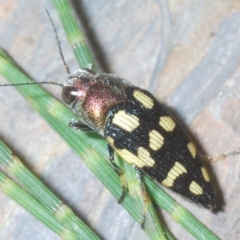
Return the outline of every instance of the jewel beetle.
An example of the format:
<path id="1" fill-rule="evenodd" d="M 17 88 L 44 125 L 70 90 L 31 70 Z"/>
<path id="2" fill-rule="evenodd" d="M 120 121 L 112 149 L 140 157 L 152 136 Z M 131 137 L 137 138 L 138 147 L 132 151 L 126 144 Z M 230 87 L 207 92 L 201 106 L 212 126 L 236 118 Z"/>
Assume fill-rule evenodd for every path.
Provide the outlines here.
<path id="1" fill-rule="evenodd" d="M 92 130 L 98 133 L 105 138 L 108 143 L 110 150 L 114 150 L 126 161 L 130 164 L 132 164 L 158 182 L 204 207 L 210 209 L 215 207 L 215 196 L 213 188 L 211 184 L 209 175 L 196 151 L 196 147 L 179 124 L 163 106 L 158 102 L 154 96 L 147 91 L 132 85 L 131 83 L 112 74 L 97 74 L 89 69 L 81 69 L 70 75 L 68 80 L 64 84 L 62 91 L 62 98 L 65 103 L 78 117 L 79 121 L 71 123 L 72 126 L 81 130 Z"/>

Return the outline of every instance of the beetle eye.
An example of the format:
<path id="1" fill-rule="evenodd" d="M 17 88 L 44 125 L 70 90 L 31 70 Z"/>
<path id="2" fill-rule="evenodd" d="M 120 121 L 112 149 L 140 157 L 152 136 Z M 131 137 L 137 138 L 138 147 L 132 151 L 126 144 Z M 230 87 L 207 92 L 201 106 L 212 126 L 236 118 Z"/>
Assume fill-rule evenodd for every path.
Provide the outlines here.
<path id="1" fill-rule="evenodd" d="M 65 86 L 67 87 L 63 87 L 62 93 L 61 95 L 63 100 L 66 104 L 70 104 L 76 99 L 77 95 L 77 89 L 75 87 L 69 86 Z"/>

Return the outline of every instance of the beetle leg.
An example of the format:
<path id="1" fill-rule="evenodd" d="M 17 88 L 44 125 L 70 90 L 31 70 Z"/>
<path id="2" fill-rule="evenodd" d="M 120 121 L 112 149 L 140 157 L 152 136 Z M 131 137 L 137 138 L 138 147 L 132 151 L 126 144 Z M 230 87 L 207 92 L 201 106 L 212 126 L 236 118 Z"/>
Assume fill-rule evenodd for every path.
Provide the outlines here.
<path id="1" fill-rule="evenodd" d="M 114 151 L 112 147 L 108 144 L 107 145 L 109 157 L 108 159 L 111 165 L 115 172 L 119 175 L 122 188 L 122 193 L 119 199 L 118 198 L 118 203 L 121 203 L 124 199 L 126 192 L 127 186 L 125 177 L 124 173 L 120 168 L 114 161 Z"/>
<path id="2" fill-rule="evenodd" d="M 226 158 L 226 157 L 233 156 L 240 154 L 240 147 L 239 149 L 226 153 L 222 154 L 212 157 L 205 156 L 200 154 L 200 155 L 203 159 L 204 161 L 209 162 L 214 162 L 222 160 Z"/>
<path id="3" fill-rule="evenodd" d="M 69 127 L 72 128 L 83 131 L 93 131 L 92 129 L 85 124 L 82 123 L 82 122 L 74 120 L 73 118 L 69 123 Z"/>
<path id="4" fill-rule="evenodd" d="M 136 175 L 139 183 L 142 196 L 143 201 L 144 203 L 142 217 L 141 224 L 141 228 L 145 229 L 144 228 L 145 222 L 146 221 L 146 217 L 148 210 L 148 205 L 150 200 L 147 192 L 144 185 L 143 180 L 143 175 L 141 170 L 135 166 L 134 165 L 135 172 L 136 170 Z"/>

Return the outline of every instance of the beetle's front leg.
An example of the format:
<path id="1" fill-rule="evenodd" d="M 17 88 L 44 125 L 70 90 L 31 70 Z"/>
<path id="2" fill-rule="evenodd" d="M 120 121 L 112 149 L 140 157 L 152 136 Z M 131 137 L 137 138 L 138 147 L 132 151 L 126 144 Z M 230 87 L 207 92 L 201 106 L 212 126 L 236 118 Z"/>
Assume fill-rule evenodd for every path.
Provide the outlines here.
<path id="1" fill-rule="evenodd" d="M 77 121 L 75 119 L 71 119 L 71 121 L 69 123 L 69 127 L 72 128 L 83 131 L 93 131 L 92 129 L 85 124 L 81 123 L 83 122 Z"/>
<path id="2" fill-rule="evenodd" d="M 127 187 L 126 181 L 124 173 L 120 168 L 114 161 L 114 151 L 112 147 L 108 144 L 107 145 L 109 157 L 108 159 L 112 167 L 118 175 L 119 175 L 122 188 L 122 193 L 119 199 L 118 198 L 118 203 L 121 203 L 123 200 L 125 196 Z"/>

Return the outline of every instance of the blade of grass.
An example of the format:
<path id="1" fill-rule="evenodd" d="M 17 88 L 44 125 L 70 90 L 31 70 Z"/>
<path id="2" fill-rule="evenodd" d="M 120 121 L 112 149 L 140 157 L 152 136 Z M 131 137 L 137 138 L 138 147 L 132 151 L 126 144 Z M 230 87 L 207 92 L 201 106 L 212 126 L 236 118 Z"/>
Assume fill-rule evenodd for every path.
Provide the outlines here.
<path id="1" fill-rule="evenodd" d="M 86 40 L 83 33 L 82 32 L 79 28 L 68 1 L 63 0 L 59 0 L 57 1 L 52 1 L 53 4 L 59 16 L 66 34 L 68 40 L 73 49 L 76 58 L 79 64 L 80 68 L 85 68 L 89 65 L 87 64 L 91 64 L 93 65 L 92 69 L 97 72 L 97 68 L 89 49 L 86 43 Z"/>
<path id="2" fill-rule="evenodd" d="M 9 178 L 0 171 L 0 190 L 2 191 L 11 198 L 28 211 L 39 220 L 48 227 L 56 233 L 61 236 L 62 239 L 74 240 L 81 239 L 77 237 L 70 231 L 70 230 L 66 228 L 47 210 L 33 197 L 28 194 L 16 184 Z"/>
<path id="3" fill-rule="evenodd" d="M 36 177 L 24 166 L 20 160 L 15 157 L 7 146 L 0 141 L 0 165 L 4 166 L 8 172 L 14 176 L 16 180 L 18 180 L 38 202 L 43 207 L 54 217 L 65 227 L 70 229 L 79 239 L 99 239 L 97 235 L 90 230 L 80 219 L 76 217 L 70 208 L 66 205 L 55 195 Z"/>
<path id="4" fill-rule="evenodd" d="M 135 204 L 138 209 L 138 211 L 143 213 L 144 209 L 144 204 L 143 199 L 142 192 L 138 179 L 136 179 L 136 172 L 134 168 L 133 167 L 125 166 L 128 164 L 124 161 L 118 160 L 118 165 L 122 167 L 125 171 L 124 174 L 127 180 L 128 188 L 128 190 L 130 194 L 134 200 Z M 151 199 L 149 199 L 148 206 L 148 210 L 146 213 L 146 217 L 144 225 L 144 229 L 145 227 L 147 231 L 147 234 L 152 238 L 150 239 L 159 240 L 169 239 L 160 223 L 154 207 L 152 203 Z"/>

